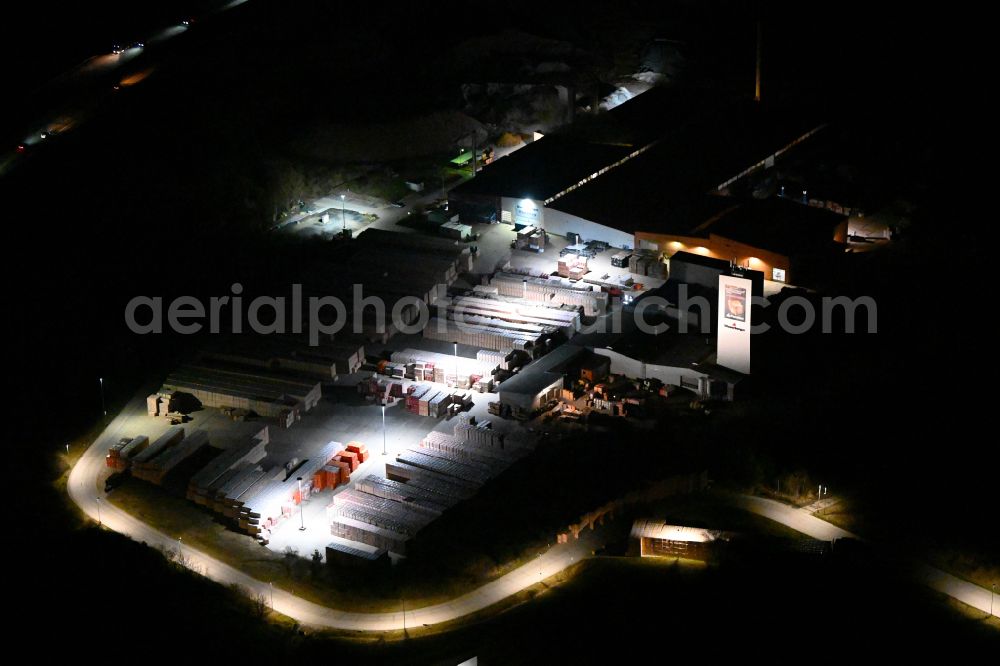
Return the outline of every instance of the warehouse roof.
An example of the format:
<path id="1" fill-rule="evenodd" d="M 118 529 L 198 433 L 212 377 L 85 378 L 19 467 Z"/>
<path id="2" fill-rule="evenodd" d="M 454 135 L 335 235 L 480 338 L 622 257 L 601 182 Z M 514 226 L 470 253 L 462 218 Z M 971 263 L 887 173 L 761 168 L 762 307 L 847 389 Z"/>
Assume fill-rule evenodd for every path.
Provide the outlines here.
<path id="1" fill-rule="evenodd" d="M 558 193 L 611 163 L 619 160 L 636 149 L 630 146 L 583 141 L 574 137 L 553 134 L 534 142 L 514 153 L 498 160 L 484 169 L 474 178 L 456 187 L 451 191 L 457 194 L 475 194 L 544 200 Z"/>
<path id="2" fill-rule="evenodd" d="M 793 112 L 747 104 L 730 104 L 675 128 L 651 149 L 549 204 L 551 208 L 626 232 L 644 231 L 654 233 L 683 234 L 725 208 L 725 199 L 711 199 L 703 196 L 817 127 L 818 123 Z"/>
<path id="3" fill-rule="evenodd" d="M 730 261 L 694 253 L 683 251 L 677 251 L 671 257 L 671 262 L 676 261 L 680 261 L 685 263 L 719 270 L 728 273 L 732 265 Z"/>
<path id="4" fill-rule="evenodd" d="M 671 525 L 661 521 L 646 519 L 637 519 L 633 524 L 631 531 L 632 538 L 651 538 L 685 542 L 710 542 L 715 540 L 721 535 L 718 531 L 695 527 Z"/>
<path id="5" fill-rule="evenodd" d="M 319 383 L 312 381 L 299 381 L 288 378 L 277 378 L 267 370 L 250 368 L 230 369 L 216 368 L 194 365 L 184 365 L 169 375 L 163 385 L 163 390 L 202 390 L 229 395 L 276 402 L 283 400 L 289 402 L 288 398 L 301 399 L 317 389 Z"/>
<path id="6" fill-rule="evenodd" d="M 557 194 L 639 149 L 647 147 L 669 132 L 673 132 L 719 103 L 719 94 L 696 89 L 654 88 L 603 114 L 579 118 L 572 127 L 549 135 L 486 167 L 474 178 L 452 189 L 457 194 L 475 194 L 544 200 Z"/>
<path id="7" fill-rule="evenodd" d="M 731 208 L 707 225 L 705 230 L 709 233 L 790 256 L 797 253 L 828 247 L 833 240 L 835 228 L 846 220 L 846 216 L 828 210 L 812 207 L 777 197 L 764 200 L 750 199 Z"/>
<path id="8" fill-rule="evenodd" d="M 565 366 L 588 351 L 582 347 L 569 344 L 565 344 L 527 365 L 517 374 L 501 383 L 499 389 L 499 393 L 510 393 L 534 396 L 564 376 L 562 371 Z"/>

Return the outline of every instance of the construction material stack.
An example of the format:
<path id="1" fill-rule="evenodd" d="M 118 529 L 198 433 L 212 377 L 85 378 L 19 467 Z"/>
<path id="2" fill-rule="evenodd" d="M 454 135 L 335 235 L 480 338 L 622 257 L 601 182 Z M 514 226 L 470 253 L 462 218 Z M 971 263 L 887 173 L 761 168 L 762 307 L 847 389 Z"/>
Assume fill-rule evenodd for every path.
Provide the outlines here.
<path id="1" fill-rule="evenodd" d="M 139 435 L 133 438 L 123 438 L 118 442 L 109 448 L 106 458 L 106 465 L 111 468 L 117 471 L 123 471 L 129 468 L 131 464 L 131 460 L 149 444 L 149 439 L 144 435 Z"/>
<path id="2" fill-rule="evenodd" d="M 648 250 L 639 249 L 634 252 L 628 260 L 629 272 L 635 274 L 652 277 L 659 279 L 666 279 L 666 265 L 660 261 L 658 253 Z"/>
<path id="3" fill-rule="evenodd" d="M 241 466 L 253 466 L 264 458 L 266 453 L 265 448 L 269 441 L 269 429 L 265 426 L 258 433 L 227 449 L 213 459 L 190 479 L 186 495 L 188 499 L 204 506 L 212 506 L 215 500 L 215 494 L 223 484 L 233 476 L 232 470 Z"/>
<path id="4" fill-rule="evenodd" d="M 363 443 L 355 441 L 347 443 L 346 450 L 357 454 L 358 460 L 363 464 L 368 460 L 369 456 L 367 446 Z"/>
<path id="5" fill-rule="evenodd" d="M 560 279 L 546 278 L 499 272 L 491 280 L 491 285 L 496 286 L 498 295 L 503 296 L 522 298 L 551 307 L 569 306 L 582 309 L 585 316 L 596 316 L 603 313 L 607 306 L 607 294 L 595 290 L 588 284 L 566 282 Z"/>
<path id="6" fill-rule="evenodd" d="M 355 490 L 403 503 L 415 511 L 426 513 L 433 517 L 439 516 L 451 503 L 447 498 L 432 491 L 401 482 L 391 480 L 379 475 L 370 475 L 355 483 Z"/>
<path id="7" fill-rule="evenodd" d="M 313 481 L 317 472 L 326 468 L 337 455 L 345 450 L 340 442 L 330 442 L 325 445 L 312 457 L 304 461 L 285 475 L 284 468 L 279 468 L 284 478 L 268 480 L 261 488 L 239 505 L 236 517 L 239 528 L 265 542 L 269 541 L 271 532 L 282 520 L 301 510 L 301 503 L 308 500 L 314 489 Z"/>
<path id="8" fill-rule="evenodd" d="M 150 459 L 139 461 L 138 456 L 132 470 L 134 477 L 162 486 L 164 477 L 179 464 L 208 444 L 208 433 L 203 430 L 197 430 L 187 437 L 183 437 L 183 429 L 180 430 L 182 438 L 166 448 L 158 455 Z"/>
<path id="9" fill-rule="evenodd" d="M 321 398 L 321 383 L 314 381 L 304 381 L 275 376 L 263 369 L 229 367 L 225 368 L 196 365 L 186 365 L 180 367 L 167 378 L 161 391 L 178 391 L 194 395 L 204 406 L 217 408 L 228 407 L 245 409 L 262 416 L 278 418 L 280 423 L 286 427 L 300 419 L 302 414 L 313 408 Z"/>
<path id="10" fill-rule="evenodd" d="M 447 341 L 454 341 L 474 347 L 497 350 L 514 349 L 529 350 L 534 348 L 546 333 L 540 326 L 528 331 L 522 330 L 514 330 L 504 325 L 498 320 L 486 320 L 482 318 L 478 321 L 457 322 L 451 319 L 434 317 L 430 319 L 423 331 L 423 336 L 428 339 Z"/>

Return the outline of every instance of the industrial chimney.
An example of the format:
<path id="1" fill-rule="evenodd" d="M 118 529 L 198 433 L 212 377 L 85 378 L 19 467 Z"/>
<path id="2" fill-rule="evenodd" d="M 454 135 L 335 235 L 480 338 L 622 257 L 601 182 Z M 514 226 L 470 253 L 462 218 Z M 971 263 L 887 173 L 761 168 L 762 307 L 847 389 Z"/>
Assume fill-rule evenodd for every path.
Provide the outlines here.
<path id="1" fill-rule="evenodd" d="M 756 44 L 756 56 L 755 79 L 755 85 L 754 102 L 761 102 L 761 76 L 762 40 L 762 31 L 760 19 L 758 20 L 756 24 L 757 35 Z"/>

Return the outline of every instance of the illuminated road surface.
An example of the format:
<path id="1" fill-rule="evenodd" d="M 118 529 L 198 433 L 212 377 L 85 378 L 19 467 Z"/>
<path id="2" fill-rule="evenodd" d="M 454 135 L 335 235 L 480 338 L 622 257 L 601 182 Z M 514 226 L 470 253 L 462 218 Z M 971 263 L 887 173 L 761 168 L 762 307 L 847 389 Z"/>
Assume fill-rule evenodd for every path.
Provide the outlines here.
<path id="1" fill-rule="evenodd" d="M 104 466 L 104 456 L 109 446 L 135 429 L 127 427 L 131 418 L 145 415 L 145 399 L 141 396 L 134 400 L 112 421 L 71 470 L 68 486 L 70 496 L 85 513 L 108 528 L 154 547 L 181 551 L 186 566 L 222 584 L 237 584 L 269 600 L 273 597 L 274 610 L 309 626 L 347 630 L 380 632 L 453 621 L 479 611 L 510 597 L 590 556 L 599 537 L 590 531 L 583 532 L 580 540 L 554 546 L 531 562 L 471 592 L 444 603 L 406 611 L 395 612 L 387 613 L 363 613 L 339 611 L 308 601 L 258 580 L 159 531 L 103 500 L 103 488 L 98 485 Z M 728 495 L 735 506 L 770 519 L 816 539 L 829 540 L 854 535 L 798 509 L 771 500 L 741 495 Z M 920 566 L 919 575 L 925 585 L 985 612 L 989 612 L 990 592 L 985 589 L 928 566 Z"/>
<path id="2" fill-rule="evenodd" d="M 856 535 L 818 518 L 803 510 L 770 499 L 741 495 L 730 496 L 734 505 L 749 512 L 765 517 L 816 539 L 830 541 L 839 538 L 849 538 L 860 539 Z M 990 613 L 991 591 L 987 589 L 925 564 L 917 563 L 914 571 L 919 581 L 932 589 L 955 599 L 986 613 Z M 1000 614 L 1000 603 L 995 603 L 993 610 L 995 615 Z"/>
<path id="3" fill-rule="evenodd" d="M 42 84 L 36 89 L 27 93 L 24 98 L 29 99 L 45 91 L 62 90 L 59 94 L 63 99 L 60 105 L 55 105 L 33 123 L 34 127 L 26 128 L 27 133 L 19 144 L 29 149 L 41 142 L 43 133 L 55 134 L 64 132 L 81 123 L 97 110 L 99 102 L 108 97 L 111 86 L 107 78 L 120 69 L 125 77 L 130 76 L 124 66 L 146 50 L 142 47 L 130 47 L 118 54 L 106 53 L 93 56 Z M 159 30 L 142 41 L 146 46 L 163 44 L 188 30 L 188 26 L 177 24 Z M 19 156 L 16 146 L 11 146 L 9 151 L 0 152 L 0 175 L 14 164 Z M 243 4 L 248 0 L 232 0 L 208 13 L 216 16 Z M 89 90 L 89 95 L 80 100 L 80 89 Z M 146 67 L 147 75 L 155 66 Z"/>
<path id="4" fill-rule="evenodd" d="M 145 414 L 145 399 L 136 399 L 116 417 L 72 469 L 68 485 L 70 496 L 88 516 L 108 528 L 154 547 L 176 550 L 179 546 L 186 566 L 220 583 L 240 585 L 270 600 L 273 587 L 168 536 L 103 500 L 103 489 L 97 483 L 105 465 L 104 457 L 108 447 L 122 437 L 135 432 L 127 425 L 132 417 Z M 405 627 L 432 625 L 458 619 L 491 606 L 565 569 L 590 554 L 595 545 L 593 532 L 587 532 L 579 541 L 554 546 L 533 561 L 471 592 L 444 603 L 405 611 Z M 309 626 L 362 631 L 383 631 L 404 629 L 404 615 L 403 611 L 390 613 L 362 613 L 338 611 L 305 600 L 275 587 L 273 591 L 273 609 Z"/>

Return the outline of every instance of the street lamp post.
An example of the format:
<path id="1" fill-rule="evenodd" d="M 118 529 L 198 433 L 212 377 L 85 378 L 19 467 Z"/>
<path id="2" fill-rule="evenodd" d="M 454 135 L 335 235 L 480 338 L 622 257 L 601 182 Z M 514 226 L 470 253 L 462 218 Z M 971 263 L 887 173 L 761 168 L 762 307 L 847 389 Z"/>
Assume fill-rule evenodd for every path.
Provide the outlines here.
<path id="1" fill-rule="evenodd" d="M 299 495 L 300 517 L 300 526 L 299 530 L 302 531 L 306 530 L 304 523 L 304 504 L 302 492 L 302 477 L 297 477 L 298 491 Z"/>
<path id="2" fill-rule="evenodd" d="M 99 377 L 99 381 L 101 398 L 102 411 L 102 415 L 106 417 L 107 413 L 105 403 L 104 391 L 103 386 L 103 377 Z"/>
<path id="3" fill-rule="evenodd" d="M 457 353 L 458 341 L 453 341 L 454 346 L 455 366 L 455 388 L 458 388 L 459 383 L 458 379 L 459 375 L 459 365 Z"/>
<path id="4" fill-rule="evenodd" d="M 381 407 L 382 416 L 383 444 L 383 456 L 387 455 L 387 447 L 386 430 L 385 407 L 385 403 Z"/>
<path id="5" fill-rule="evenodd" d="M 69 446 L 71 446 L 67 443 L 65 446 L 67 456 L 68 454 L 69 456 Z"/>
<path id="6" fill-rule="evenodd" d="M 341 193 L 340 197 L 342 202 L 342 217 L 343 233 L 346 237 L 346 220 L 345 199 L 345 195 Z"/>
<path id="7" fill-rule="evenodd" d="M 98 518 L 99 525 L 102 525 L 101 511 L 100 506 L 100 497 L 96 497 L 95 500 L 97 504 L 97 508 Z"/>

